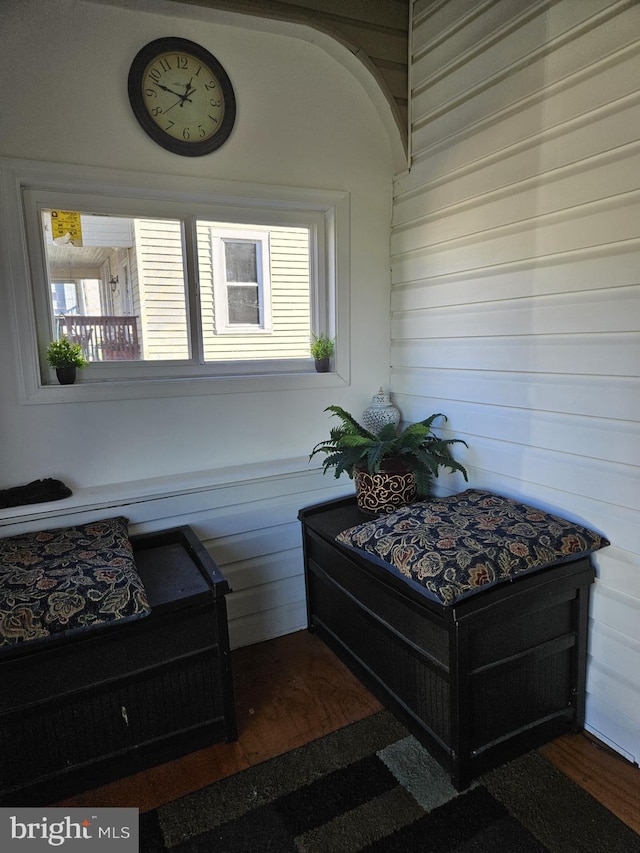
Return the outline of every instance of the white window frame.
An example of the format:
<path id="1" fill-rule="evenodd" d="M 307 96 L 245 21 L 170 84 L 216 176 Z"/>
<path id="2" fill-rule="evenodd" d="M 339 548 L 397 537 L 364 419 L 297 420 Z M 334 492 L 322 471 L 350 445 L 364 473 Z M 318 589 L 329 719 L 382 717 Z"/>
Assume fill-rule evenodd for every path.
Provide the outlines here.
<path id="1" fill-rule="evenodd" d="M 109 400 L 344 386 L 350 382 L 349 333 L 349 194 L 340 191 L 279 187 L 202 179 L 122 172 L 115 170 L 0 158 L 0 185 L 5 222 L 0 238 L 4 242 L 0 270 L 12 287 L 17 349 L 21 374 L 21 397 L 23 403 L 46 403 Z M 61 197 L 67 200 L 63 209 L 84 209 L 112 215 L 141 216 L 173 216 L 175 211 L 217 222 L 250 223 L 266 227 L 274 223 L 310 227 L 314 249 L 310 261 L 316 285 L 312 290 L 312 330 L 336 338 L 336 351 L 332 373 L 315 374 L 312 358 L 211 363 L 204 363 L 202 352 L 194 352 L 189 362 L 115 362 L 90 365 L 82 370 L 80 380 L 74 386 L 59 386 L 45 359 L 47 324 L 51 323 L 47 293 L 48 279 L 39 215 L 42 207 L 60 207 Z M 184 234 L 189 253 L 187 273 L 192 290 L 189 305 L 189 324 L 198 323 L 197 269 L 189 258 L 197 259 L 194 218 Z"/>
<path id="2" fill-rule="evenodd" d="M 214 289 L 214 299 L 216 308 L 215 333 L 225 335 L 264 334 L 272 332 L 270 259 L 269 232 L 256 230 L 212 227 L 210 231 L 213 263 Z M 259 306 L 259 320 L 257 324 L 242 324 L 230 323 L 228 311 L 228 290 L 230 285 L 227 278 L 225 256 L 225 242 L 246 242 L 257 246 L 257 282 Z"/>

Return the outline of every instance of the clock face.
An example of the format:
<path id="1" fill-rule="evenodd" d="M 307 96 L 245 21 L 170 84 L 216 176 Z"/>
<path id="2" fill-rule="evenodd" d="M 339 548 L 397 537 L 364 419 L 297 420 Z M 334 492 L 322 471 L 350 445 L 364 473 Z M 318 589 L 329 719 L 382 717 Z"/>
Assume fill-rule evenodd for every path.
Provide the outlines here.
<path id="1" fill-rule="evenodd" d="M 207 50 L 192 42 L 177 38 L 166 38 L 154 41 L 144 47 L 133 61 L 129 75 L 129 97 L 134 114 L 147 134 L 159 144 L 169 150 L 187 156 L 197 156 L 209 153 L 222 145 L 231 133 L 235 119 L 235 97 L 229 78 L 220 63 Z"/>

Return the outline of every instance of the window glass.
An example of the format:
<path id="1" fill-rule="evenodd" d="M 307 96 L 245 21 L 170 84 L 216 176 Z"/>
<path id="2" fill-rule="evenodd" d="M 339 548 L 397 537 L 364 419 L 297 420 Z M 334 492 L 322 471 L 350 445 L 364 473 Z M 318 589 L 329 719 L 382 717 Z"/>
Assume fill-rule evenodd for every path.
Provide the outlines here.
<path id="1" fill-rule="evenodd" d="M 240 242 L 228 239 L 224 241 L 226 283 L 227 289 L 228 321 L 232 325 L 252 325 L 256 326 L 260 324 L 260 298 L 258 276 L 258 249 L 260 244 L 256 241 L 246 241 Z"/>
<path id="2" fill-rule="evenodd" d="M 64 336 L 81 345 L 86 358 L 91 362 L 189 359 L 190 351 L 187 329 L 187 310 L 183 253 L 182 226 L 180 220 L 128 218 L 73 211 L 78 223 L 73 232 L 59 227 L 63 211 L 44 209 L 41 214 L 51 297 L 52 326 L 55 337 Z"/>
<path id="3" fill-rule="evenodd" d="M 232 240 L 226 240 L 225 245 L 226 274 L 227 282 L 240 283 L 246 283 L 250 282 L 257 283 L 258 278 L 257 267 L 257 247 L 255 242 L 239 242 Z"/>
<path id="4" fill-rule="evenodd" d="M 55 236 L 55 219 L 67 213 L 44 208 L 42 215 L 51 297 L 51 315 L 55 337 L 63 335 L 80 344 L 89 362 L 136 361 L 177 361 L 190 359 L 188 290 L 185 271 L 185 223 L 178 219 L 104 216 L 81 211 L 77 233 Z M 311 310 L 310 229 L 305 227 L 271 226 L 198 220 L 198 272 L 200 281 L 202 338 L 194 348 L 202 349 L 205 360 L 308 358 L 311 333 Z M 258 345 L 254 333 L 264 337 Z"/>
<path id="5" fill-rule="evenodd" d="M 258 296 L 258 290 L 257 286 L 248 286 L 228 285 L 228 297 L 227 295 L 229 322 L 232 325 L 259 325 L 260 314 Z"/>
<path id="6" fill-rule="evenodd" d="M 308 358 L 312 324 L 312 301 L 313 281 L 311 264 L 312 232 L 310 227 L 278 225 L 263 226 L 253 223 L 230 223 L 199 220 L 197 232 L 204 357 L 205 361 Z"/>

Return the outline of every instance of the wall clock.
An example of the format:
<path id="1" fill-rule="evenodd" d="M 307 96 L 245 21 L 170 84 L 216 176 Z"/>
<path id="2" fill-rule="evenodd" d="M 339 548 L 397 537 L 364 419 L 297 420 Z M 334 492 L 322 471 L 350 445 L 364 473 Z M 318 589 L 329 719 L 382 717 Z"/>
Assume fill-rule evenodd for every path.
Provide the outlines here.
<path id="1" fill-rule="evenodd" d="M 235 95 L 228 75 L 216 58 L 200 45 L 182 38 L 168 37 L 152 41 L 140 50 L 131 64 L 128 80 L 128 93 L 132 109 L 140 125 L 155 142 L 171 152 L 185 156 L 200 156 L 216 150 L 227 140 L 234 126 L 236 111 Z"/>

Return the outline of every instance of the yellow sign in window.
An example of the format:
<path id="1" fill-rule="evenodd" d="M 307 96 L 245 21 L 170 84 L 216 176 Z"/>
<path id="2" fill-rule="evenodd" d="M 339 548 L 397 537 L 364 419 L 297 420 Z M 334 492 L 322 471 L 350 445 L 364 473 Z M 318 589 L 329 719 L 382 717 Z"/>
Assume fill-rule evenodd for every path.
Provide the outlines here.
<path id="1" fill-rule="evenodd" d="M 73 245 L 79 247 L 83 245 L 82 236 L 81 217 L 80 213 L 60 210 L 52 210 L 51 214 L 52 236 L 54 241 L 69 242 Z"/>

